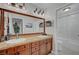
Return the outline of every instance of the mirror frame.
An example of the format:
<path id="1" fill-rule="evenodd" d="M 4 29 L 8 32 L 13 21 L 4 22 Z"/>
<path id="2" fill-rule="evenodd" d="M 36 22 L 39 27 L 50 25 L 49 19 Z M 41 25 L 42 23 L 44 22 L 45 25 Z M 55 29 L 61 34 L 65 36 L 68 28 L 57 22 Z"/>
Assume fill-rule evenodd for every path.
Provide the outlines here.
<path id="1" fill-rule="evenodd" d="M 34 33 L 42 34 L 46 34 L 46 33 L 45 29 L 46 31 L 45 24 L 45 18 L 40 17 L 29 14 L 26 14 L 14 11 L 1 8 L 0 9 L 1 10 L 3 11 L 3 14 L 0 15 L 2 15 L 2 19 L 5 20 L 4 17 L 4 12 L 7 12 L 17 14 L 30 17 L 37 18 L 37 21 L 39 19 L 44 21 L 44 27 L 43 32 L 39 32 L 31 33 L 27 33 L 27 35 L 30 34 L 36 34 Z M 3 28 L 3 30 L 4 30 L 4 29 Z M 21 35 L 22 35 L 22 34 L 21 33 Z"/>

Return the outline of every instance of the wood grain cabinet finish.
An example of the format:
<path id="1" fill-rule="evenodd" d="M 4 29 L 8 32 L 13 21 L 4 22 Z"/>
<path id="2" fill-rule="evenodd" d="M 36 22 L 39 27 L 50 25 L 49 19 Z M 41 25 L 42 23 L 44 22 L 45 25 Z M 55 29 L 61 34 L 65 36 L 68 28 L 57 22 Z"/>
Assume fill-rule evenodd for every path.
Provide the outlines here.
<path id="1" fill-rule="evenodd" d="M 26 53 L 28 52 L 25 50 L 22 51 L 21 52 L 20 50 L 19 55 L 28 55 Z"/>
<path id="2" fill-rule="evenodd" d="M 39 41 L 35 42 L 34 41 L 31 45 L 31 54 L 34 55 L 39 55 Z"/>
<path id="3" fill-rule="evenodd" d="M 47 45 L 46 43 L 47 49 L 46 47 L 47 50 L 47 52 L 46 50 L 47 54 L 51 52 L 52 48 L 52 39 L 48 39 L 50 40 L 47 40 Z"/>
<path id="4" fill-rule="evenodd" d="M 27 43 L 29 44 L 26 44 L 26 55 L 31 55 L 31 43 Z"/>
<path id="5" fill-rule="evenodd" d="M 30 43 L 20 46 L 16 47 L 16 54 L 21 55 L 30 55 L 31 54 L 30 50 L 31 52 L 30 48 L 31 50 Z"/>
<path id="6" fill-rule="evenodd" d="M 46 53 L 46 40 L 42 40 L 41 42 L 40 40 L 40 55 L 45 55 Z"/>
<path id="7" fill-rule="evenodd" d="M 15 48 L 10 48 L 6 50 L 6 54 L 9 55 L 14 55 L 16 53 Z"/>
<path id="8" fill-rule="evenodd" d="M 35 51 L 37 52 L 33 52 L 32 55 L 39 55 L 39 51 Z"/>
<path id="9" fill-rule="evenodd" d="M 23 55 L 31 55 L 31 44 L 29 43 L 25 45 L 26 47 L 27 48 L 23 51 L 25 51 L 24 54 L 20 54 Z"/>
<path id="10" fill-rule="evenodd" d="M 0 50 L 0 55 L 6 55 L 6 50 Z"/>
<path id="11" fill-rule="evenodd" d="M 16 50 L 17 52 L 22 51 L 26 49 L 26 45 L 24 45 L 16 47 Z"/>
<path id="12" fill-rule="evenodd" d="M 18 46 L 6 49 L 7 50 L 0 50 L 0 55 L 44 55 L 49 54 L 52 50 L 52 38 L 48 39 L 47 39 L 34 42 L 28 43 Z"/>

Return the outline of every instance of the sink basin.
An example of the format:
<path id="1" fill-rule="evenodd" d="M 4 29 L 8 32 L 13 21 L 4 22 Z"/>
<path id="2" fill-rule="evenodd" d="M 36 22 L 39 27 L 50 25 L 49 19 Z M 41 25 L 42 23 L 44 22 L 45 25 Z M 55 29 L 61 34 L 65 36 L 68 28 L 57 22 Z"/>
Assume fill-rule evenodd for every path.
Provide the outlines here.
<path id="1" fill-rule="evenodd" d="M 22 42 L 27 40 L 24 38 L 20 38 L 18 39 L 14 39 L 6 41 L 6 43 L 10 43 L 10 44 Z"/>

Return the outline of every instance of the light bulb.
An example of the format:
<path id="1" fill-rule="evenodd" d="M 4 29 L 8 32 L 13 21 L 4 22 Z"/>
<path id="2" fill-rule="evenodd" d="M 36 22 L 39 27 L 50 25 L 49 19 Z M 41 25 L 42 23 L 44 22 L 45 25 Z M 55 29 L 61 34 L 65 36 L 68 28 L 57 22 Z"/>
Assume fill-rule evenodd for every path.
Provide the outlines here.
<path id="1" fill-rule="evenodd" d="M 65 12 L 70 10 L 72 8 L 69 7 L 62 10 L 65 11 Z"/>

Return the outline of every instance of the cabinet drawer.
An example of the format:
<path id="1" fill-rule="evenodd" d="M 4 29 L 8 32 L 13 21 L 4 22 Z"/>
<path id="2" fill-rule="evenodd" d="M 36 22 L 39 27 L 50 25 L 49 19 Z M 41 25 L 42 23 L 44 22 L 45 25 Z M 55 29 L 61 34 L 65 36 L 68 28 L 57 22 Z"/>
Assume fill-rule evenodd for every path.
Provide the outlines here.
<path id="1" fill-rule="evenodd" d="M 51 50 L 52 48 L 51 43 L 48 43 L 47 46 L 47 50 Z"/>
<path id="2" fill-rule="evenodd" d="M 6 54 L 6 50 L 0 50 L 0 55 L 5 55 Z"/>
<path id="3" fill-rule="evenodd" d="M 39 51 L 41 52 L 38 54 L 42 55 L 46 55 L 46 53 L 47 55 L 46 50 L 43 49 Z"/>
<path id="4" fill-rule="evenodd" d="M 21 55 L 31 55 L 31 50 L 30 52 L 29 48 L 25 49 L 27 50 L 23 50 L 18 52 L 20 56 Z"/>
<path id="5" fill-rule="evenodd" d="M 46 44 L 47 42 L 47 40 L 42 40 L 41 42 L 40 40 L 40 45 Z"/>
<path id="6" fill-rule="evenodd" d="M 31 55 L 30 51 L 28 50 L 29 51 L 25 50 L 22 50 L 24 51 L 20 51 L 19 54 L 22 55 Z"/>
<path id="7" fill-rule="evenodd" d="M 26 45 L 24 45 L 16 47 L 16 51 L 21 51 L 26 49 Z"/>
<path id="8" fill-rule="evenodd" d="M 33 42 L 32 44 L 32 48 L 33 47 L 39 46 L 39 42 Z"/>
<path id="9" fill-rule="evenodd" d="M 32 47 L 32 52 L 39 51 L 39 47 L 34 47 L 33 49 Z"/>
<path id="10" fill-rule="evenodd" d="M 32 55 L 39 55 L 39 51 L 35 51 L 37 52 L 32 53 Z"/>
<path id="11" fill-rule="evenodd" d="M 39 48 L 42 48 L 38 51 L 40 51 L 40 55 L 45 55 L 46 53 L 46 47 L 42 46 Z"/>
<path id="12" fill-rule="evenodd" d="M 45 55 L 46 53 L 46 44 L 44 44 L 40 46 L 40 50 L 38 51 L 40 51 L 40 55 Z"/>

